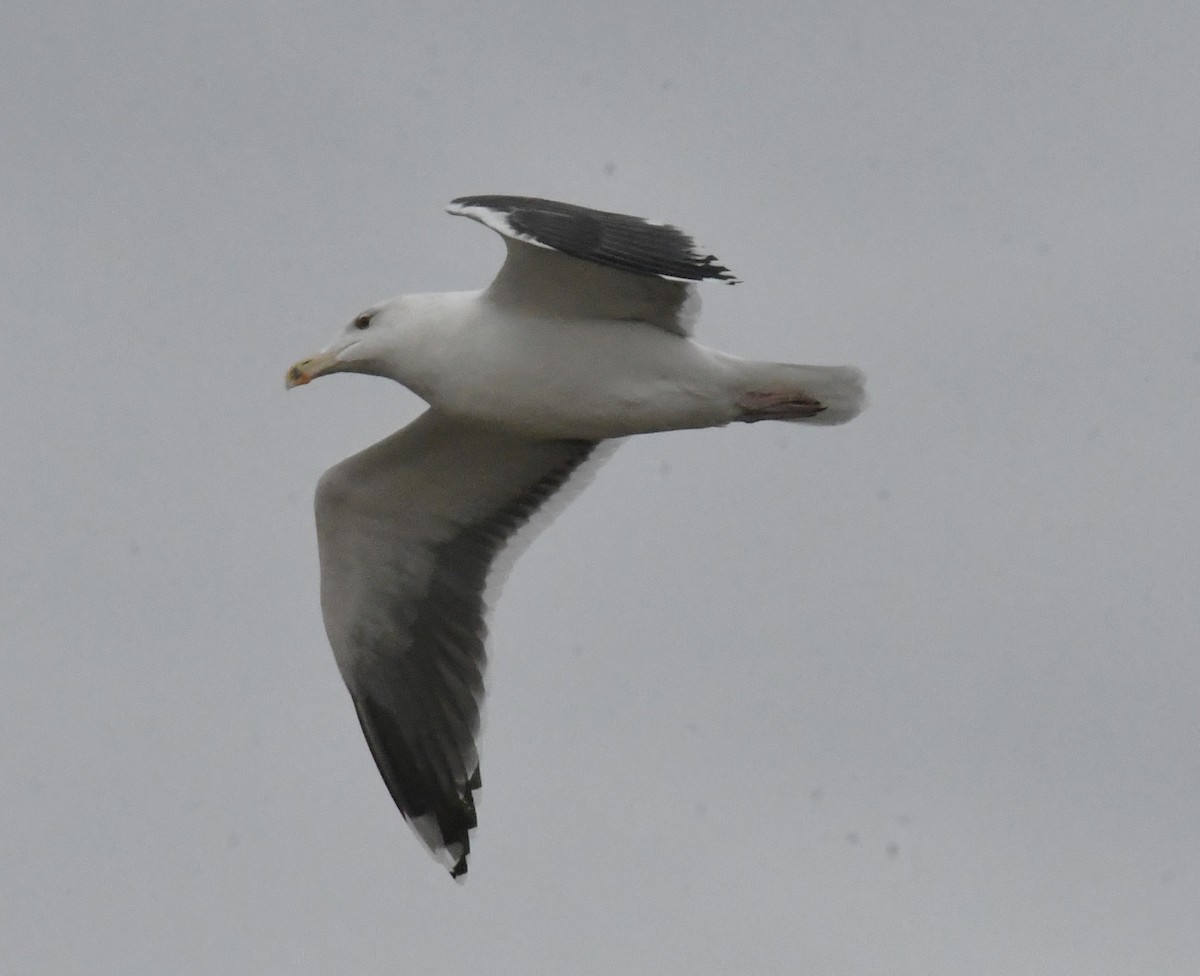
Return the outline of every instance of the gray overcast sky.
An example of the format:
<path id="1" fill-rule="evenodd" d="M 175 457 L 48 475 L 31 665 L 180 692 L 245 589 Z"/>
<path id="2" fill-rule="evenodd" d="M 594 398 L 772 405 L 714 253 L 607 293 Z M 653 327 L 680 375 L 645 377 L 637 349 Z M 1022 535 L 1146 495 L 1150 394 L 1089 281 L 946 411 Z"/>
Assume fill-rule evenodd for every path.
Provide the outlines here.
<path id="1" fill-rule="evenodd" d="M 1200 512 L 1200 126 L 1200 6 L 1179 2 L 844 3 L 234 2 L 8 4 L 0 37 L 0 132 L 4 345 L 0 435 L 0 969 L 6 973 L 195 974 L 453 973 L 1180 974 L 1200 972 Z M 626 444 L 518 564 L 494 618 L 480 821 L 468 884 L 456 887 L 410 835 L 377 776 L 327 648 L 319 615 L 311 493 L 322 468 L 415 416 L 420 404 L 395 384 L 342 376 L 285 396 L 282 371 L 365 305 L 396 292 L 481 287 L 500 263 L 498 238 L 439 209 L 455 194 L 529 193 L 672 220 L 694 233 L 746 282 L 707 290 L 701 339 L 742 355 L 862 366 L 873 406 L 850 427 L 812 430 L 780 425 L 648 437 Z"/>

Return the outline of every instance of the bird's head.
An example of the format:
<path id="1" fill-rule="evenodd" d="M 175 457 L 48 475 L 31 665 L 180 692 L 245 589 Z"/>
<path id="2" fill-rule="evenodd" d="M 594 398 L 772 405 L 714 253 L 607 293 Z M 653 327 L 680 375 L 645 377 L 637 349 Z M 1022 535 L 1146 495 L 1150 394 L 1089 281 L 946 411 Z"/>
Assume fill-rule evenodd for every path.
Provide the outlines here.
<path id="1" fill-rule="evenodd" d="M 399 301 L 393 301 L 365 310 L 344 327 L 327 347 L 310 357 L 298 361 L 287 370 L 285 382 L 288 389 L 308 383 L 320 376 L 336 372 L 354 372 L 375 375 L 390 375 L 389 361 L 394 354 L 404 318 Z"/>

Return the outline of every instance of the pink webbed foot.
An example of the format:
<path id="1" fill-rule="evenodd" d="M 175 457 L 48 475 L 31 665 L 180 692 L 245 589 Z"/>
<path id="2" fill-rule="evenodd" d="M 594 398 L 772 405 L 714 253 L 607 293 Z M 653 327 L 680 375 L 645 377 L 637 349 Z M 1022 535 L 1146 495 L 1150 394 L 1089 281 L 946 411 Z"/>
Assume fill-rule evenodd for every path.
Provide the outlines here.
<path id="1" fill-rule="evenodd" d="M 827 409 L 820 401 L 802 392 L 791 391 L 786 393 L 770 392 L 747 392 L 738 399 L 738 404 L 744 412 L 739 419 L 744 422 L 753 422 L 761 420 L 771 420 L 808 419 Z"/>

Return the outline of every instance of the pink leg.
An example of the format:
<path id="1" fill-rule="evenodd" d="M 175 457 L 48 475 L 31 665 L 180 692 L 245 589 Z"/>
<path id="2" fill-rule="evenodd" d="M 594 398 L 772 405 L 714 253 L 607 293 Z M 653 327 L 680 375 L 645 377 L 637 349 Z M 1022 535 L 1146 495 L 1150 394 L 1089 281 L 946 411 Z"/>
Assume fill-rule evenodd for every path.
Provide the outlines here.
<path id="1" fill-rule="evenodd" d="M 737 402 L 745 413 L 739 419 L 745 422 L 773 419 L 779 420 L 811 418 L 827 408 L 818 400 L 801 392 L 792 391 L 787 393 L 765 392 L 749 392 L 742 395 Z"/>

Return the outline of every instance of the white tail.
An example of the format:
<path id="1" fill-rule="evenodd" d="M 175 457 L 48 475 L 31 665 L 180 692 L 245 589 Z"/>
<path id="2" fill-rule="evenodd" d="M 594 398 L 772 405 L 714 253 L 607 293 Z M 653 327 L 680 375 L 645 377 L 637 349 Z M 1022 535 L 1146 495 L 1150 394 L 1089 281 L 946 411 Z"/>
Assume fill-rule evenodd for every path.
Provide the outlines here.
<path id="1" fill-rule="evenodd" d="M 747 422 L 771 419 L 822 425 L 834 425 L 847 422 L 859 414 L 865 405 L 864 375 L 857 368 L 849 366 L 823 366 L 771 363 L 745 362 L 746 392 L 737 400 L 744 413 L 737 420 Z"/>

